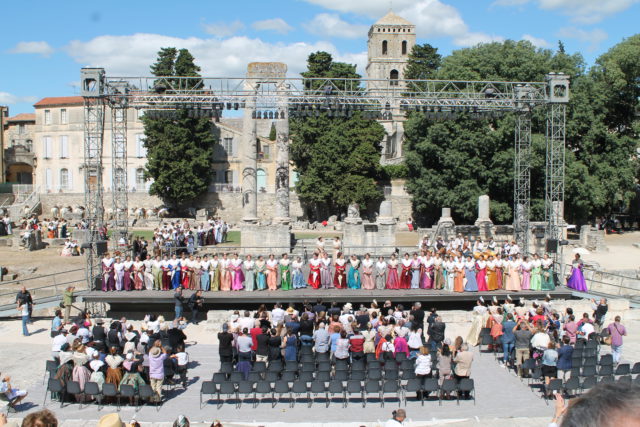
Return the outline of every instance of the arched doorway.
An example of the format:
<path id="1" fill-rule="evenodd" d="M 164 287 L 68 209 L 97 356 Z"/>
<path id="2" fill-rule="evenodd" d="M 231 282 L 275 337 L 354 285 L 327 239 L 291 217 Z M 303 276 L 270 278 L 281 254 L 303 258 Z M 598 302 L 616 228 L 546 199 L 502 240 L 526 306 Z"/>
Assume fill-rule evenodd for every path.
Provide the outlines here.
<path id="1" fill-rule="evenodd" d="M 398 70 L 394 70 L 396 69 L 390 71 L 390 84 L 393 86 L 398 85 L 399 74 Z"/>
<path id="2" fill-rule="evenodd" d="M 11 182 L 21 184 L 33 184 L 33 166 L 23 163 L 15 163 L 8 166 L 7 171 L 7 177 L 6 175 L 7 182 Z"/>
<path id="3" fill-rule="evenodd" d="M 263 192 L 263 193 L 267 191 L 267 176 L 265 170 L 261 169 L 257 169 L 257 188 L 258 192 Z"/>

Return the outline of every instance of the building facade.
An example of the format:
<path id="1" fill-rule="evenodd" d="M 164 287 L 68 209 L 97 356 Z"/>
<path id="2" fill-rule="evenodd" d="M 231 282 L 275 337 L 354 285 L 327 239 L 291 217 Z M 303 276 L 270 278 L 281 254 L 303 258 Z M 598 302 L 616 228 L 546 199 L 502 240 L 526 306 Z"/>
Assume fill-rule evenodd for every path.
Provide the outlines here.
<path id="1" fill-rule="evenodd" d="M 6 182 L 21 184 L 32 184 L 34 177 L 34 158 L 33 147 L 35 123 L 35 114 L 31 113 L 23 113 L 15 116 L 6 118 L 3 125 L 4 155 L 4 164 L 3 173 Z"/>

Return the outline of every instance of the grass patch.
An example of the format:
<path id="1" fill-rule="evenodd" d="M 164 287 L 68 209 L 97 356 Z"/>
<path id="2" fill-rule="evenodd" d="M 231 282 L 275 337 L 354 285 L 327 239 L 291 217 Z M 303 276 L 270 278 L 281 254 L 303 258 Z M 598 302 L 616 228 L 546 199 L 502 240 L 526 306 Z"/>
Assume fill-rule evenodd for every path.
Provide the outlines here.
<path id="1" fill-rule="evenodd" d="M 227 234 L 227 241 L 224 243 L 235 243 L 240 244 L 241 240 L 241 235 L 240 231 L 228 231 Z"/>
<path id="2" fill-rule="evenodd" d="M 136 235 L 149 241 L 153 240 L 153 230 L 143 229 L 129 229 L 129 233 L 131 233 L 135 239 Z M 111 237 L 113 230 L 108 230 L 108 234 L 109 238 Z"/>

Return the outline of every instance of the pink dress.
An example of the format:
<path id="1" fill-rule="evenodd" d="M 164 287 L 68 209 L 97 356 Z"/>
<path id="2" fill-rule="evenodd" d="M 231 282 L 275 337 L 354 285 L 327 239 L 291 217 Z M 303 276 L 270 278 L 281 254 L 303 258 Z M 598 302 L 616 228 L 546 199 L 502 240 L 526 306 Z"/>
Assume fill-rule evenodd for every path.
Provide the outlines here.
<path id="1" fill-rule="evenodd" d="M 521 289 L 524 290 L 529 290 L 530 288 L 530 282 L 531 274 L 530 270 L 527 270 L 524 265 L 521 268 L 522 277 L 521 284 Z"/>
<path id="2" fill-rule="evenodd" d="M 433 279 L 432 279 L 434 267 L 433 264 L 427 267 L 426 268 L 423 262 L 422 271 L 420 282 L 420 288 L 423 289 L 432 289 L 433 287 Z"/>
<path id="3" fill-rule="evenodd" d="M 230 267 L 233 272 L 232 285 L 232 290 L 242 290 L 244 287 L 243 283 L 245 279 L 244 274 L 242 270 L 242 263 L 236 265 L 232 262 Z"/>
<path id="4" fill-rule="evenodd" d="M 366 262 L 365 263 L 366 259 L 362 264 L 363 265 L 362 280 L 362 288 L 371 290 L 375 288 L 375 284 L 373 276 L 373 261 Z M 370 262 L 371 264 L 367 266 L 367 265 Z"/>
<path id="5" fill-rule="evenodd" d="M 478 287 L 478 291 L 488 291 L 487 283 L 486 278 L 486 264 L 484 268 L 481 268 L 479 264 L 477 263 L 476 262 L 476 267 L 477 271 L 476 278 Z"/>
<path id="6" fill-rule="evenodd" d="M 399 289 L 399 285 L 400 283 L 398 273 L 398 267 L 397 263 L 394 267 L 390 262 L 388 266 L 388 271 L 386 285 L 386 289 Z"/>

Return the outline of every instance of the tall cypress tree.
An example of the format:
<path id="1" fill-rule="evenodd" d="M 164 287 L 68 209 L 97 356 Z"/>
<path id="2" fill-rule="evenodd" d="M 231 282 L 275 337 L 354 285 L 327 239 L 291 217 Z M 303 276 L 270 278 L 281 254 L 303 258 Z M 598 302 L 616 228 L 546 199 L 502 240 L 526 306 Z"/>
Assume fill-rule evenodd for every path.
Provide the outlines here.
<path id="1" fill-rule="evenodd" d="M 206 192 L 213 173 L 212 165 L 214 144 L 213 125 L 210 119 L 190 117 L 189 111 L 185 109 L 177 109 L 174 116 L 170 118 L 156 118 L 145 116 L 143 120 L 145 131 L 145 146 L 147 150 L 147 163 L 144 177 L 153 180 L 150 190 L 150 194 L 159 196 L 167 205 L 180 210 Z M 174 76 L 199 77 L 200 68 L 194 62 L 194 58 L 187 49 L 178 50 L 170 47 L 161 49 L 158 53 L 158 60 L 149 68 L 155 76 Z M 188 84 L 192 87 L 201 85 L 199 79 L 189 79 Z M 173 79 L 173 83 L 177 83 L 178 79 Z"/>

